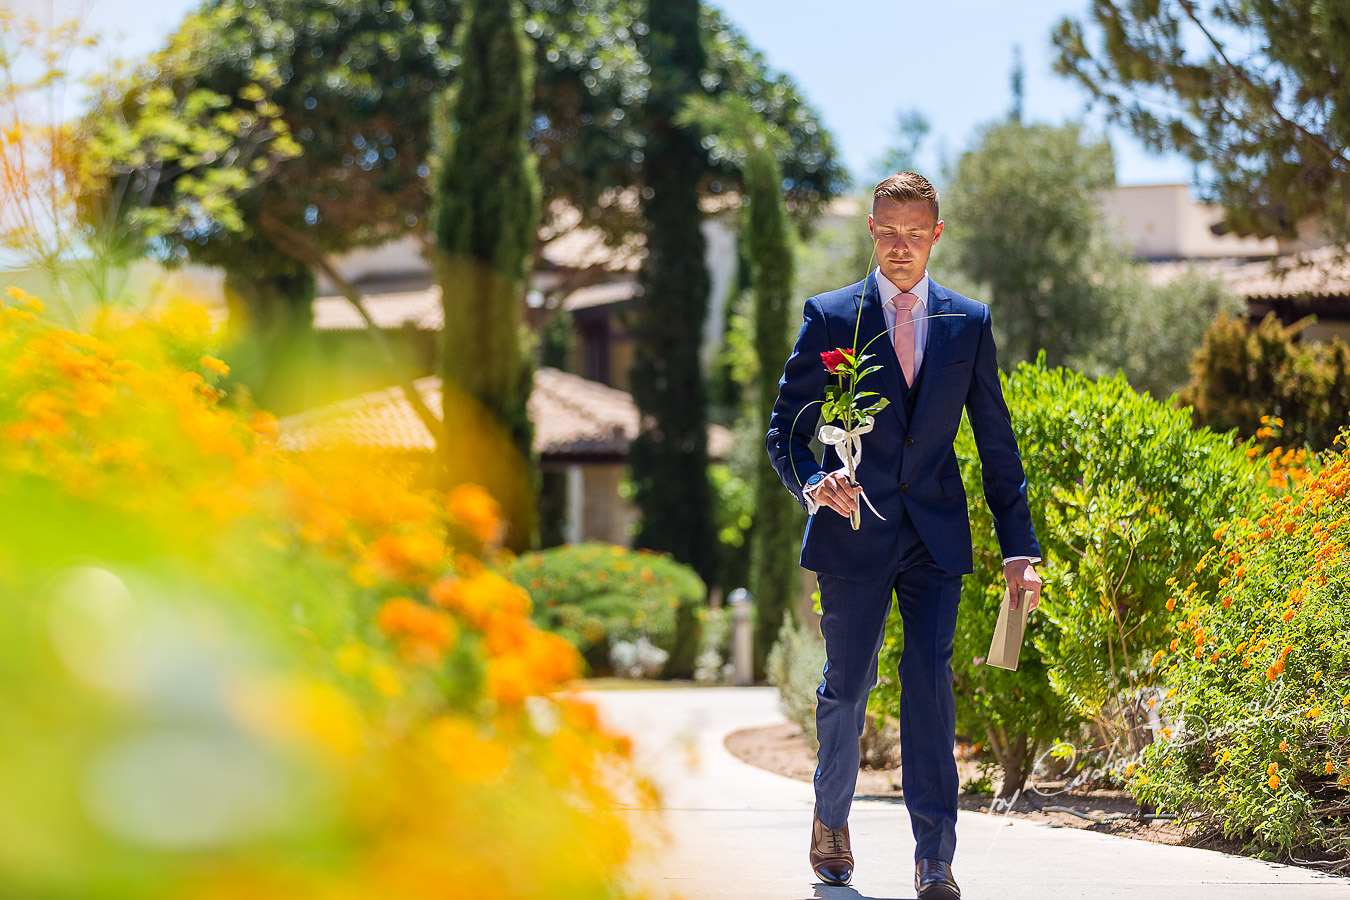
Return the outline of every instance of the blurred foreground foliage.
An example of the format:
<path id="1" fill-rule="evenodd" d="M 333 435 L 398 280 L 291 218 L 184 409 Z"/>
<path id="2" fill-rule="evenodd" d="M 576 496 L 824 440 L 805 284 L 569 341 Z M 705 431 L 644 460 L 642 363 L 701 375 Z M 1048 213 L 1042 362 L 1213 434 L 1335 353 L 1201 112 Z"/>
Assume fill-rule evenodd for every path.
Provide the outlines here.
<path id="1" fill-rule="evenodd" d="M 277 450 L 275 418 L 229 408 L 217 385 L 229 369 L 210 354 L 213 338 L 205 312 L 185 305 L 139 321 L 105 313 L 83 334 L 51 326 L 37 300 L 11 289 L 0 307 L 0 511 L 0 692 L 7 698 L 0 736 L 0 890 L 5 898 L 353 897 L 617 898 L 617 873 L 633 842 L 614 805 L 651 802 L 651 789 L 630 776 L 625 739 L 601 731 L 592 708 L 559 691 L 580 669 L 574 649 L 530 624 L 528 595 L 494 571 L 501 525 L 493 499 L 472 486 L 442 496 L 414 491 L 355 456 L 300 460 Z"/>

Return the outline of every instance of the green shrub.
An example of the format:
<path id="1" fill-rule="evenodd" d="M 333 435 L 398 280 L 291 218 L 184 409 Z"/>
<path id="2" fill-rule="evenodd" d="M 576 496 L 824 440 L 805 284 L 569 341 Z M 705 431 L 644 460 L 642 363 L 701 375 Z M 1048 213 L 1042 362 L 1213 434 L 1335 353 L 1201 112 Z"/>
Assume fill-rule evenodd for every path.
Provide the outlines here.
<path id="1" fill-rule="evenodd" d="M 779 688 L 779 708 L 788 719 L 799 727 L 811 748 L 816 751 L 819 747 L 816 730 L 817 690 L 822 680 L 826 656 L 824 643 L 818 629 L 797 622 L 795 616 L 788 614 L 780 628 L 778 640 L 770 651 L 766 661 L 766 671 L 770 682 Z M 859 744 L 861 766 L 875 768 L 885 768 L 894 763 L 899 745 L 899 731 L 881 714 L 869 714 Z"/>
<path id="2" fill-rule="evenodd" d="M 611 648 L 619 642 L 635 642 L 642 638 L 669 654 L 662 677 L 691 677 L 698 640 L 698 610 L 707 596 L 703 582 L 692 569 L 676 562 L 666 555 L 601 543 L 588 543 L 558 547 L 522 555 L 510 570 L 510 577 L 529 592 L 533 601 L 533 618 L 540 626 L 566 638 L 583 654 L 593 674 L 609 672 Z"/>
<path id="3" fill-rule="evenodd" d="M 1122 377 L 1094 379 L 1063 369 L 1046 369 L 1043 359 L 1023 365 L 1005 379 L 1004 388 L 1027 474 L 1029 502 L 1044 561 L 1037 568 L 1046 582 L 1041 604 L 1031 616 L 1017 672 L 983 666 L 1002 596 L 1002 558 L 982 489 L 980 462 L 968 423 L 963 424 L 956 444 L 972 522 L 975 574 L 964 580 L 953 658 L 959 732 L 987 744 L 1004 771 L 1003 797 L 1021 788 L 1041 751 L 1057 738 L 1078 737 L 1085 723 L 1095 751 L 1142 745 L 1145 732 L 1134 719 L 1135 699 L 1153 679 L 1147 661 L 1166 641 L 1167 580 L 1190 571 L 1212 541 L 1213 524 L 1245 508 L 1257 491 L 1256 466 L 1226 436 L 1191 428 L 1188 414 L 1133 391 Z M 896 672 L 903 644 L 900 616 L 889 619 L 875 709 L 897 715 L 900 692 Z"/>
<path id="4" fill-rule="evenodd" d="M 818 630 L 797 622 L 795 616 L 785 616 L 778 639 L 767 656 L 766 671 L 769 681 L 779 689 L 779 708 L 789 720 L 800 727 L 812 750 L 818 749 L 815 716 L 817 700 L 816 691 L 821 682 L 823 669 L 826 660 L 825 647 Z"/>
<path id="5" fill-rule="evenodd" d="M 1275 437 L 1261 428 L 1267 416 L 1279 416 L 1287 423 L 1283 437 L 1288 445 L 1327 450 L 1350 416 L 1350 350 L 1340 338 L 1328 343 L 1298 341 L 1298 334 L 1313 322 L 1312 316 L 1286 327 L 1271 314 L 1257 327 L 1250 326 L 1245 319 L 1222 317 L 1211 326 L 1193 363 L 1193 378 L 1179 398 L 1192 407 L 1196 423 L 1220 430 L 1237 429 L 1241 435 L 1262 438 L 1268 450 Z"/>
<path id="6" fill-rule="evenodd" d="M 1267 498 L 1245 518 L 1237 517 L 1216 529 L 1221 543 L 1200 562 L 1198 575 L 1177 579 L 1172 595 L 1174 641 L 1153 660 L 1168 686 L 1155 705 L 1157 740 L 1145 749 L 1137 766 L 1127 766 L 1134 795 L 1163 809 L 1185 813 L 1202 823 L 1221 825 L 1228 836 L 1246 839 L 1261 849 L 1299 850 L 1299 856 L 1327 854 L 1350 866 L 1350 839 L 1345 818 L 1350 800 L 1350 645 L 1345 640 L 1350 612 L 1350 454 L 1342 450 L 1309 476 L 1294 469 L 1290 493 Z"/>

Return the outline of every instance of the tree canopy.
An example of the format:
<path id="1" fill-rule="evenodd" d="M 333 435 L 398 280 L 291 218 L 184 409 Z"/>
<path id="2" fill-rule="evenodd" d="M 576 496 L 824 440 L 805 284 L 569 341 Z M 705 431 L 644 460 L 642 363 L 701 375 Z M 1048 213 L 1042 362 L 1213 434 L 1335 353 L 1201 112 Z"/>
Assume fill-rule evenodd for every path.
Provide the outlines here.
<path id="1" fill-rule="evenodd" d="M 961 274 L 981 286 L 993 311 L 993 321 L 999 340 L 1001 366 L 1012 368 L 1044 349 L 1051 365 L 1062 365 L 1073 355 L 1091 346 L 1101 331 L 1115 275 L 1108 270 L 1126 265 L 1129 253 L 1112 246 L 1096 193 L 1114 185 L 1113 155 L 1108 143 L 1091 139 L 1076 125 L 1054 126 L 1006 121 L 985 128 L 972 148 L 960 156 L 943 205 L 948 228 L 944 233 L 945 259 L 954 259 Z"/>
<path id="2" fill-rule="evenodd" d="M 459 61 L 449 41 L 462 12 L 459 0 L 210 0 L 182 26 L 209 37 L 188 55 L 158 58 L 140 69 L 91 114 L 93 124 L 110 119 L 136 124 L 151 94 L 205 89 L 231 99 L 226 111 L 257 104 L 248 94 L 260 82 L 304 153 L 277 166 L 239 205 L 247 226 L 231 236 L 209 219 L 165 247 L 168 255 L 227 267 L 252 264 L 256 215 L 264 211 L 329 254 L 380 243 L 410 231 L 424 232 L 429 201 L 430 100 L 452 84 Z M 564 199 L 583 211 L 585 222 L 604 225 L 616 236 L 638 228 L 633 209 L 617 202 L 622 189 L 639 185 L 645 136 L 639 119 L 651 82 L 638 40 L 645 29 L 640 0 L 526 0 L 526 30 L 534 40 L 537 70 L 529 135 L 539 159 L 545 203 Z M 700 17 L 701 38 L 709 57 L 700 81 L 710 93 L 732 92 L 747 98 L 766 119 L 792 136 L 782 158 L 791 200 L 805 212 L 840 192 L 847 180 L 829 136 L 789 78 L 773 72 L 722 15 L 704 9 Z M 735 184 L 735 169 L 710 152 L 704 189 L 722 191 Z M 176 183 L 158 184 L 150 203 L 171 207 Z"/>
<path id="3" fill-rule="evenodd" d="M 1293 237 L 1302 224 L 1343 244 L 1350 239 L 1350 86 L 1344 75 L 1350 67 L 1350 4 L 1320 0 L 1215 0 L 1205 8 L 1193 0 L 1092 0 L 1089 24 L 1065 18 L 1052 37 L 1060 55 L 1055 68 L 1085 86 L 1115 120 L 1128 125 L 1151 149 L 1178 151 L 1197 164 L 1204 197 L 1226 207 L 1225 224 L 1238 234 Z"/>

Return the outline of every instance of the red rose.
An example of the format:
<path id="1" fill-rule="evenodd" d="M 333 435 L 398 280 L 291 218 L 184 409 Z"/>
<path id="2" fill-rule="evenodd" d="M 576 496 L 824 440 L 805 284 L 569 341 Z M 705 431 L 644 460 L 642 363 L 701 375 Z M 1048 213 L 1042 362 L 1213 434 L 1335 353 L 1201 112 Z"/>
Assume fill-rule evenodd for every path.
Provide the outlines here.
<path id="1" fill-rule="evenodd" d="M 839 373 L 841 369 L 847 362 L 844 353 L 853 354 L 852 348 L 845 350 L 833 350 L 820 353 L 822 361 L 826 368 L 831 373 Z"/>

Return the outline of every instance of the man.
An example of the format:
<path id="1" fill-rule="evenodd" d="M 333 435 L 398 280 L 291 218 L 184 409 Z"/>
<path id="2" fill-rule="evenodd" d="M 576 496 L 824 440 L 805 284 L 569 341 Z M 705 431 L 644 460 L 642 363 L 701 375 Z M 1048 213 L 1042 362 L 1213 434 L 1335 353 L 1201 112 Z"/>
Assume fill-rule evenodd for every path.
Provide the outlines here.
<path id="1" fill-rule="evenodd" d="M 1026 588 L 1031 610 L 1038 604 L 1042 582 L 1033 567 L 1040 555 L 1026 499 L 1026 480 L 999 379 L 988 307 L 941 287 L 928 278 L 927 261 L 944 228 L 936 189 L 920 175 L 906 171 L 878 184 L 869 221 L 878 267 L 861 282 L 807 299 L 801 330 L 782 377 L 765 442 L 775 470 L 810 514 L 800 564 L 818 574 L 827 660 L 817 698 L 818 762 L 810 862 L 826 884 L 847 884 L 854 872 L 847 822 L 859 764 L 859 742 L 893 592 L 902 618 L 905 644 L 900 665 L 902 787 L 916 842 L 915 888 L 922 900 L 955 900 L 961 894 L 952 874 L 958 787 L 951 657 L 962 575 L 974 571 L 966 498 L 953 445 L 964 409 L 968 413 L 983 467 L 983 485 L 1005 561 L 1004 574 L 1015 601 Z M 809 447 L 829 376 L 821 352 L 866 346 L 881 370 L 862 378 L 857 391 L 875 391 L 891 401 L 862 440 L 864 451 L 854 486 L 831 446 L 820 464 Z M 850 526 L 861 492 L 875 509 L 863 506 L 859 531 Z"/>

